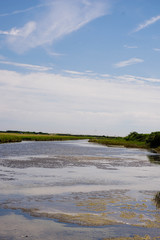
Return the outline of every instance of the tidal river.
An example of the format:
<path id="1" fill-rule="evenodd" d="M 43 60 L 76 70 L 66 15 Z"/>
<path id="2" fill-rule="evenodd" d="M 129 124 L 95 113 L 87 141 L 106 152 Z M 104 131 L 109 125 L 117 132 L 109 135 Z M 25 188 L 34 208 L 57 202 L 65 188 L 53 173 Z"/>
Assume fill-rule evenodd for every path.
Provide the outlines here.
<path id="1" fill-rule="evenodd" d="M 0 144 L 0 239 L 7 240 L 27 239 L 38 240 L 79 240 L 96 239 L 94 240 L 118 239 L 122 236 L 122 239 L 160 239 L 160 204 L 155 196 L 160 190 L 160 157 L 155 153 L 144 150 L 119 147 L 108 147 L 90 143 L 86 140 L 78 140 L 80 141 L 44 142 L 27 142 L 4 144 Z"/>

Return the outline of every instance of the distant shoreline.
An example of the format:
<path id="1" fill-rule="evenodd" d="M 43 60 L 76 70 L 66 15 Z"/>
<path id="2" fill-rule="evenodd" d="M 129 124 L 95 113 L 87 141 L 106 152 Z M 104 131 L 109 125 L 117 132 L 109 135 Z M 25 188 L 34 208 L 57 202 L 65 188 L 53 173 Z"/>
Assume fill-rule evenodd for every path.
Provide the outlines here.
<path id="1" fill-rule="evenodd" d="M 90 136 L 72 135 L 68 135 L 70 134 L 65 135 L 57 134 L 52 134 L 34 133 L 15 133 L 1 132 L 0 135 L 0 143 L 9 143 L 25 141 L 58 141 L 73 140 L 88 139 L 89 137 Z"/>
<path id="2" fill-rule="evenodd" d="M 129 148 L 140 148 L 147 149 L 153 151 L 157 153 L 160 153 L 160 132 L 154 132 L 150 134 L 140 134 L 136 132 L 131 132 L 128 136 L 124 137 L 114 137 L 106 136 L 86 135 L 82 135 L 60 134 L 53 134 L 38 132 L 33 132 L 11 131 L 2 132 L 2 130 L 0 133 L 0 143 L 9 143 L 25 141 L 61 141 L 72 140 L 89 139 L 89 143 L 90 142 L 101 144 L 108 146 L 123 146 Z"/>

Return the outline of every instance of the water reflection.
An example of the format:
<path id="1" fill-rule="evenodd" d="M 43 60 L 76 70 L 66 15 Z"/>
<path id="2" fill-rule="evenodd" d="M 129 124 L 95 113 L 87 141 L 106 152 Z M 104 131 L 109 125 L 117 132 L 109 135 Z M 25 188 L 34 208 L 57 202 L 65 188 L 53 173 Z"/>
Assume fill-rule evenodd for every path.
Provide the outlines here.
<path id="1" fill-rule="evenodd" d="M 154 154 L 156 155 L 148 155 L 148 158 L 151 163 L 160 164 L 160 155 L 158 154 Z"/>
<path id="2" fill-rule="evenodd" d="M 150 153 L 146 150 L 100 146 L 89 143 L 85 140 L 80 141 L 58 142 L 27 142 L 4 145 L 0 145 L 0 239 L 8 239 L 16 240 L 28 236 L 28 238 L 40 240 L 44 239 L 48 240 L 59 239 L 71 240 L 90 239 L 104 239 L 107 237 L 113 237 L 128 236 L 136 234 L 141 235 L 149 234 L 151 236 L 160 235 L 160 230 L 159 226 L 160 220 L 159 212 L 160 204 L 160 194 L 159 190 L 160 180 L 159 176 L 160 166 L 153 163 L 160 163 L 160 156 L 154 152 Z M 2 211 L 12 211 L 6 214 Z M 28 215 L 33 215 L 29 219 Z M 155 204 L 152 203 L 154 198 Z"/>
<path id="3" fill-rule="evenodd" d="M 160 208 L 160 192 L 157 192 L 154 198 L 154 202 L 155 202 L 157 208 Z"/>

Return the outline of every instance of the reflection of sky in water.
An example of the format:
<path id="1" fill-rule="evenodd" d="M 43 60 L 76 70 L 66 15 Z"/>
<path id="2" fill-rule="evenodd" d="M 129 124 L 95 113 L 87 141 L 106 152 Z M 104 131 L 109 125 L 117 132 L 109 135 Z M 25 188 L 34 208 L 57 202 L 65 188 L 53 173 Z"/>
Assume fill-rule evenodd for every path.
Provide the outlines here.
<path id="1" fill-rule="evenodd" d="M 85 140 L 80 141 L 56 142 L 26 142 L 0 145 L 2 155 L 0 157 L 1 168 L 0 169 L 0 176 L 1 180 L 0 187 L 1 193 L 7 194 L 9 190 L 10 195 L 11 194 L 16 192 L 26 194 L 47 194 L 51 191 L 57 193 L 57 192 L 84 191 L 84 192 L 96 190 L 125 189 L 134 190 L 152 190 L 159 191 L 159 166 L 150 163 L 147 157 L 149 152 L 145 150 L 121 148 L 111 148 L 95 144 L 89 143 Z M 19 151 L 18 158 L 14 155 Z M 45 151 L 48 155 L 43 155 Z M 151 156 L 159 156 L 154 154 Z"/>
<path id="2" fill-rule="evenodd" d="M 159 172 L 159 168 L 157 166 L 147 167 L 118 167 L 114 170 L 106 169 L 100 169 L 94 166 L 82 167 L 75 167 L 71 167 L 61 168 L 54 168 L 50 169 L 46 168 L 32 168 L 18 169 L 12 168 L 12 171 L 7 171 L 11 168 L 1 167 L 1 172 L 3 172 L 3 176 L 1 176 L 1 179 L 6 181 L 1 181 L 0 186 L 1 193 L 10 194 L 20 193 L 25 194 L 49 194 L 51 190 L 53 193 L 62 192 L 86 191 L 103 190 L 119 189 L 140 190 L 151 190 L 158 191 L 160 185 Z"/>
<path id="3" fill-rule="evenodd" d="M 130 209 L 125 210 L 126 204 L 132 204 L 130 208 L 136 212 L 136 214 L 141 214 L 141 208 L 136 206 L 141 206 L 144 202 L 147 207 L 143 211 L 146 217 L 154 219 L 148 211 L 156 211 L 156 207 L 152 200 L 156 192 L 159 191 L 160 181 L 159 176 L 160 166 L 149 159 L 157 159 L 158 155 L 151 153 L 146 150 L 131 149 L 116 147 L 107 147 L 95 144 L 89 143 L 85 140 L 80 141 L 56 142 L 26 142 L 0 145 L 0 203 L 1 207 L 16 208 L 37 208 L 42 211 L 48 212 L 92 212 L 93 209 L 88 207 L 91 200 L 103 201 L 97 204 L 102 204 L 106 201 L 104 210 L 108 212 L 109 210 L 114 212 L 111 217 L 115 217 L 120 220 L 120 212 L 124 206 L 124 212 Z M 110 227 L 113 231 L 111 235 L 118 234 L 114 227 Z M 115 200 L 119 199 L 119 202 L 113 203 L 109 199 Z M 124 221 L 134 222 L 134 220 L 128 220 L 124 219 Z M 103 237 L 104 230 L 100 233 Z M 96 207 L 97 202 L 92 203 Z M 2 231 L 2 227 L 0 227 L 0 232 Z"/>
<path id="4" fill-rule="evenodd" d="M 121 225 L 114 226 L 110 226 L 98 228 L 83 227 L 83 228 L 76 225 L 71 224 L 65 225 L 67 224 L 59 224 L 58 222 L 54 221 L 39 219 L 33 219 L 31 220 L 19 215 L 11 214 L 13 215 L 6 215 L 4 218 L 0 217 L 1 224 L 0 225 L 0 236 L 5 236 L 7 232 L 8 237 L 7 240 L 10 239 L 14 240 L 21 239 L 51 240 L 57 240 L 61 239 L 70 240 L 87 240 L 91 239 L 94 240 L 107 238 L 112 237 L 124 236 L 124 234 L 129 237 L 135 235 L 140 234 L 138 235 L 145 236 L 146 234 L 150 234 L 153 236 L 157 236 L 155 230 L 143 228 L 144 227 L 138 228 L 134 227 L 134 228 L 127 225 L 122 228 Z"/>
<path id="5" fill-rule="evenodd" d="M 138 157 L 142 157 L 145 159 L 148 152 L 146 150 L 132 149 L 120 147 L 117 147 L 113 148 L 100 145 L 92 143 L 88 143 L 87 140 L 81 140 L 77 141 L 73 141 L 57 142 L 58 141 L 50 142 L 23 142 L 19 143 L 1 144 L 0 147 L 0 158 L 5 157 L 30 156 L 47 156 L 66 155 L 64 156 L 71 155 L 77 155 L 84 156 L 82 155 L 91 156 L 106 156 L 113 157 L 115 156 L 119 158 L 126 157 L 124 158 L 132 157 L 134 158 Z"/>

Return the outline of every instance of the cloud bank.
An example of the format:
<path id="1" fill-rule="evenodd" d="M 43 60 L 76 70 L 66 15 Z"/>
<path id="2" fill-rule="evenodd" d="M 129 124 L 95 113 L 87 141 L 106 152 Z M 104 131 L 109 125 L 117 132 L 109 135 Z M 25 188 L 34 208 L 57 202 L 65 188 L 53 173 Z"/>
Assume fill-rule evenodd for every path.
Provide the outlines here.
<path id="1" fill-rule="evenodd" d="M 91 21 L 106 14 L 108 11 L 108 1 L 100 0 L 99 1 L 93 0 L 51 0 L 46 0 L 46 6 L 43 12 L 40 16 L 37 16 L 29 21 L 23 26 L 20 28 L 15 27 L 9 30 L 1 30 L 0 34 L 6 35 L 6 40 L 10 47 L 16 51 L 22 53 L 28 50 L 39 46 L 51 44 L 55 42 L 56 40 L 60 39 L 66 35 L 76 31 Z"/>
<path id="2" fill-rule="evenodd" d="M 0 87 L 1 94 L 0 97 L 0 116 L 1 114 L 0 124 L 2 130 L 11 129 L 42 131 L 53 132 L 94 134 L 117 135 L 127 135 L 130 131 L 149 132 L 158 129 L 160 118 L 160 110 L 159 112 L 160 98 L 159 94 L 160 88 L 160 79 L 147 78 L 129 75 L 119 76 L 112 76 L 106 75 L 106 78 L 93 79 L 93 76 L 83 75 L 78 75 L 72 76 L 72 72 L 68 76 L 61 74 L 56 74 L 44 72 L 37 72 L 22 74 L 13 71 L 1 70 Z"/>

